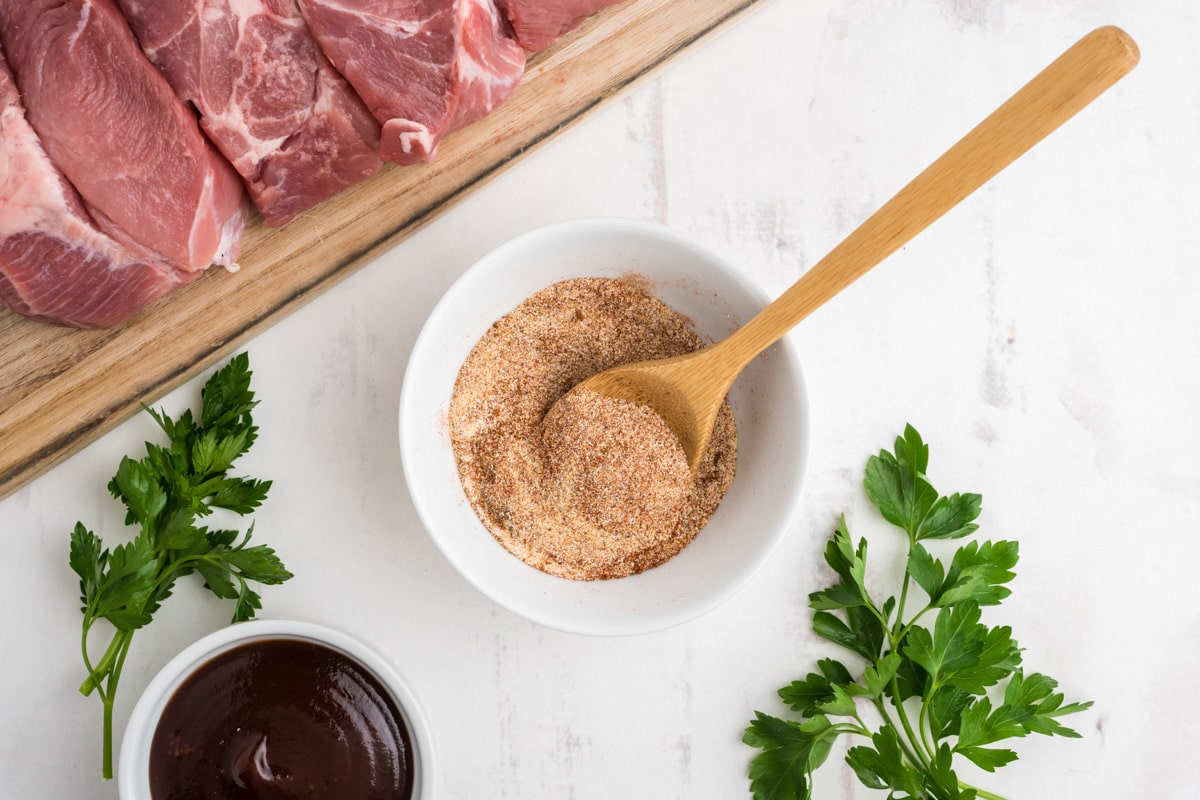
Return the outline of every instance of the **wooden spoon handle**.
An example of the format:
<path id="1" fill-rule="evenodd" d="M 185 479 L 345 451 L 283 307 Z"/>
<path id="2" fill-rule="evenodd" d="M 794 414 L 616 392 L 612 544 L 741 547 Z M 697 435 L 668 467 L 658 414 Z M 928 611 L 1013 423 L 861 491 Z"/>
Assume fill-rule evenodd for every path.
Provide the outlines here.
<path id="1" fill-rule="evenodd" d="M 1138 63 L 1138 48 L 1132 39 L 1118 27 L 1101 27 L 1083 37 L 909 183 L 775 301 L 717 347 L 724 351 L 722 358 L 735 373 L 804 318 L 926 228 L 1105 91 Z"/>

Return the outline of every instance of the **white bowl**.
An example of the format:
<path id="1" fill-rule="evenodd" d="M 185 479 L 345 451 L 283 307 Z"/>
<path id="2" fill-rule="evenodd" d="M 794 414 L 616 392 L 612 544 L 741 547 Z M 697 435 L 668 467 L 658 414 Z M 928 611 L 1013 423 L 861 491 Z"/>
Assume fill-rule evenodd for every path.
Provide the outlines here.
<path id="1" fill-rule="evenodd" d="M 359 641 L 341 632 L 312 623 L 290 620 L 254 620 L 228 626 L 202 638 L 181 652 L 165 665 L 146 688 L 133 710 L 122 741 L 117 774 L 120 800 L 150 800 L 149 765 L 151 745 L 160 716 L 176 689 L 202 665 L 213 657 L 236 647 L 253 641 L 287 639 L 311 641 L 339 651 L 365 668 L 390 691 L 407 727 L 414 752 L 412 762 L 414 777 L 412 800 L 432 800 L 435 796 L 435 767 L 428 723 L 414 695 L 402 677 L 386 659 Z"/>
<path id="2" fill-rule="evenodd" d="M 532 568 L 505 550 L 481 524 L 464 494 L 451 448 L 447 416 L 456 375 L 472 347 L 488 328 L 533 293 L 559 281 L 579 277 L 618 277 L 632 273 L 648 279 L 655 296 L 691 319 L 700 335 L 712 342 L 724 338 L 764 306 L 769 298 L 732 263 L 674 231 L 648 223 L 618 219 L 584 219 L 550 225 L 515 238 L 481 259 L 454 284 L 432 312 L 414 346 L 405 376 L 399 411 L 400 444 L 405 475 L 415 507 L 438 548 L 468 581 L 498 604 L 535 622 L 568 632 L 598 635 L 627 635 L 662 629 L 694 618 L 731 597 L 764 564 L 787 531 L 798 505 L 808 457 L 810 424 L 806 390 L 794 345 L 786 339 L 755 360 L 736 381 L 730 397 L 738 428 L 738 460 L 735 480 L 711 521 L 681 553 L 659 567 L 629 577 L 599 581 L 574 581 L 551 576 Z"/>

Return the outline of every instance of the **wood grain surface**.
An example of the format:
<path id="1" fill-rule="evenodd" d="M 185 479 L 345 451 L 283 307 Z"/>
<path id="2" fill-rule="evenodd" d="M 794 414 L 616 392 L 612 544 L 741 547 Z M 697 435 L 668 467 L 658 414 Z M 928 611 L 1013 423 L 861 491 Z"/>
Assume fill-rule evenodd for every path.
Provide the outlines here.
<path id="1" fill-rule="evenodd" d="M 234 274 L 214 267 L 198 281 L 167 296 L 120 327 L 101 331 L 70 330 L 33 322 L 0 308 L 0 497 L 4 497 L 134 413 L 226 355 L 278 319 L 296 309 L 420 227 L 440 211 L 617 92 L 760 0 L 629 0 L 595 16 L 555 46 L 531 58 L 525 78 L 515 94 L 492 115 L 445 140 L 435 164 L 403 168 L 386 166 L 376 177 L 346 191 L 281 229 L 266 229 L 255 216 L 247 228 L 240 270 Z"/>

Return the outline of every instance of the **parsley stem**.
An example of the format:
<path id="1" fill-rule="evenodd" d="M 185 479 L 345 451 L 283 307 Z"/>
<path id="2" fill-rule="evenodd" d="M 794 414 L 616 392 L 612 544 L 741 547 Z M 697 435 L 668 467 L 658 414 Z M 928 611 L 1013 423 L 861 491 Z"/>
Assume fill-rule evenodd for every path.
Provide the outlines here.
<path id="1" fill-rule="evenodd" d="M 89 676 L 79 687 L 79 691 L 85 696 L 90 695 L 98 686 L 99 682 L 111 672 L 122 649 L 128 650 L 127 643 L 133 632 L 117 630 L 106 651 Z M 168 576 L 176 567 L 169 565 L 165 569 L 160 558 L 160 566 L 158 575 L 153 589 L 138 608 L 142 612 L 153 602 L 157 602 L 161 599 L 158 595 Z"/>
<path id="2" fill-rule="evenodd" d="M 911 748 L 906 740 L 902 737 L 897 736 L 897 741 L 905 756 L 914 768 L 920 768 L 924 763 Z M 888 726 L 895 730 L 896 726 L 887 710 L 886 704 L 882 698 L 876 698 L 875 704 L 882 717 Z"/>
<path id="3" fill-rule="evenodd" d="M 906 600 L 910 582 L 910 575 L 906 572 L 903 579 L 901 593 L 897 609 L 896 618 L 897 624 L 903 623 L 903 616 Z M 897 643 L 893 642 L 893 648 Z M 911 547 L 910 549 L 910 559 L 911 557 Z"/>
<path id="4" fill-rule="evenodd" d="M 964 782 L 959 780 L 958 785 L 960 789 L 965 789 L 974 790 L 978 796 L 984 800 L 1007 800 L 1003 796 L 996 794 Z"/>
<path id="5" fill-rule="evenodd" d="M 105 780 L 113 778 L 113 740 L 112 727 L 113 705 L 116 690 L 127 654 L 132 641 L 133 631 L 123 632 L 124 636 L 119 654 L 108 677 L 107 691 L 101 695 L 103 700 L 103 728 L 102 775 Z"/>
<path id="6" fill-rule="evenodd" d="M 931 604 L 929 604 L 914 616 L 903 628 L 893 643 L 893 647 L 897 647 L 899 642 L 903 641 L 906 637 L 908 633 L 920 619 L 927 613 L 935 607 Z"/>
<path id="7" fill-rule="evenodd" d="M 903 704 L 899 690 L 898 681 L 893 677 L 891 684 L 892 690 L 892 699 L 902 726 L 914 751 L 917 755 L 922 766 L 928 770 L 930 764 L 930 754 L 925 750 L 923 741 L 914 731 Z"/>
<path id="8" fill-rule="evenodd" d="M 103 701 L 103 732 L 102 755 L 102 776 L 106 781 L 113 778 L 112 738 L 113 698 L 110 696 Z"/>
<path id="9" fill-rule="evenodd" d="M 83 660 L 88 671 L 90 688 L 85 695 L 95 691 L 101 700 L 103 708 L 102 774 L 105 779 L 112 779 L 112 715 L 115 685 L 115 681 L 111 676 L 107 687 L 102 684 L 103 676 L 98 670 L 98 666 L 93 666 L 88 655 L 87 642 L 93 619 L 87 618 L 83 627 L 81 646 Z M 106 653 L 116 652 L 112 647 L 120 638 L 122 632 L 118 632 Z M 127 646 L 118 649 L 127 650 Z M 117 661 L 123 660 L 118 656 Z"/>
<path id="10" fill-rule="evenodd" d="M 89 619 L 83 625 L 81 647 L 83 660 L 89 676 L 80 690 L 85 696 L 89 695 L 94 691 L 98 691 L 100 698 L 104 701 L 106 693 L 100 684 L 103 676 L 99 670 L 98 666 L 93 666 L 88 655 L 87 641 L 93 620 Z M 110 650 L 113 648 L 110 643 Z"/>
<path id="11" fill-rule="evenodd" d="M 101 659 L 93 667 L 89 665 L 89 677 L 78 687 L 81 694 L 88 696 L 98 688 L 100 682 L 110 671 L 123 644 L 125 633 L 117 631 Z M 85 662 L 86 660 L 86 643 L 85 645 Z"/>
<path id="12" fill-rule="evenodd" d="M 840 734 L 846 734 L 859 735 L 871 739 L 871 732 L 860 719 L 858 726 L 850 722 L 832 725 L 830 729 Z"/>
<path id="13" fill-rule="evenodd" d="M 927 749 L 931 753 L 936 752 L 936 737 L 933 736 L 932 727 L 928 714 L 929 705 L 928 698 L 923 696 L 917 724 L 917 728 Z"/>

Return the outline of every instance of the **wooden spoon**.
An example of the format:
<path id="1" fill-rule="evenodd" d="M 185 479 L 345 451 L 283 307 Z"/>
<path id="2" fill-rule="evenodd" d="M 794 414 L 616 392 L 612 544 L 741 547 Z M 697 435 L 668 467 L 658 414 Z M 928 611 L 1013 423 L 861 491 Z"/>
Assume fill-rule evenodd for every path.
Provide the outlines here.
<path id="1" fill-rule="evenodd" d="M 675 358 L 624 365 L 603 372 L 579 384 L 581 388 L 650 406 L 662 417 L 681 442 L 694 473 L 707 446 L 719 407 L 736 377 L 750 361 L 808 315 L 930 225 L 1110 87 L 1136 65 L 1139 56 L 1136 44 L 1123 30 L 1109 26 L 1092 31 L 1065 52 L 889 200 L 783 294 L 733 334 L 713 347 Z"/>

